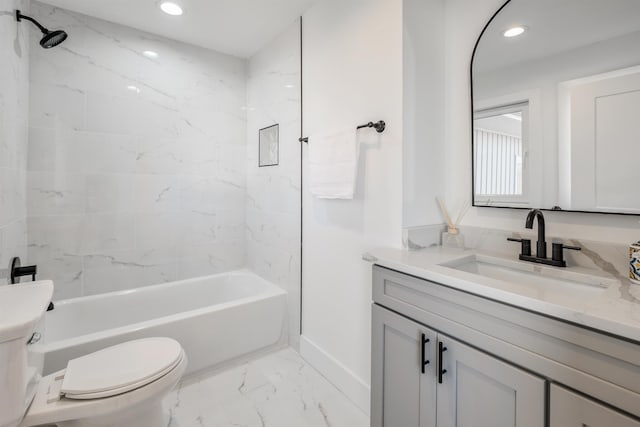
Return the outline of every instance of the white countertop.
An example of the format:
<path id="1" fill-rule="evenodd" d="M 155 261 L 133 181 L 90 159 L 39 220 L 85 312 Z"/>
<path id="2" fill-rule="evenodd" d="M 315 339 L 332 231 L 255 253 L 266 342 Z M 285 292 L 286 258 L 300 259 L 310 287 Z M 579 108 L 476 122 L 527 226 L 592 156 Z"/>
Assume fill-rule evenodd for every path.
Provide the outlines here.
<path id="1" fill-rule="evenodd" d="M 610 284 L 607 289 L 588 296 L 574 297 L 568 292 L 556 293 L 548 289 L 534 290 L 504 281 L 481 276 L 440 265 L 472 254 L 485 254 L 479 251 L 436 247 L 415 251 L 410 251 L 401 249 L 383 248 L 372 250 L 363 255 L 363 260 L 394 270 L 441 284 L 496 301 L 504 303 L 632 340 L 640 342 L 640 285 L 634 284 L 620 275 L 598 269 L 576 268 L 567 268 L 566 270 L 605 278 Z"/>

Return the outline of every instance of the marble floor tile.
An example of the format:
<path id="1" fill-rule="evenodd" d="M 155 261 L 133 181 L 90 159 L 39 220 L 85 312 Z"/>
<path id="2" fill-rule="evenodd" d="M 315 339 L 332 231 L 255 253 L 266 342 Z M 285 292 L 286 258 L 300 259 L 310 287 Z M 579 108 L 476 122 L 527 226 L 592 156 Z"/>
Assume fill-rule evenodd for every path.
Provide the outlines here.
<path id="1" fill-rule="evenodd" d="M 165 404 L 171 413 L 170 427 L 255 427 L 369 427 L 369 418 L 292 349 L 286 349 L 220 373 L 187 379 L 165 399 Z"/>

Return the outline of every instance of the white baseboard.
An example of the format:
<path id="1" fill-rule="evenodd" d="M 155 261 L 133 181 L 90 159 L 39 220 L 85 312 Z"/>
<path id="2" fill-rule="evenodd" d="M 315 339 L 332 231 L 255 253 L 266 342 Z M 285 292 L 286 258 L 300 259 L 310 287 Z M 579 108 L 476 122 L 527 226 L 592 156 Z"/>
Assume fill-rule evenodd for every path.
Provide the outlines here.
<path id="1" fill-rule="evenodd" d="M 313 342 L 303 335 L 300 338 L 300 353 L 305 360 L 326 378 L 352 401 L 357 406 L 368 415 L 370 415 L 370 386 L 357 376 L 351 371 Z"/>

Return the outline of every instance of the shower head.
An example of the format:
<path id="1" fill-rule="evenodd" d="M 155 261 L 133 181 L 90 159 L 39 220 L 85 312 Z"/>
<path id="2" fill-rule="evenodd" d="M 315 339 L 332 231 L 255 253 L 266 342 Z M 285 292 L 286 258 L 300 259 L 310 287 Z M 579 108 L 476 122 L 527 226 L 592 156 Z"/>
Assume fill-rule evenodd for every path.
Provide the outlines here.
<path id="1" fill-rule="evenodd" d="M 61 30 L 55 30 L 57 31 L 52 31 L 44 35 L 40 42 L 41 47 L 48 49 L 56 46 L 60 44 L 66 40 L 68 36 L 66 32 Z"/>
<path id="2" fill-rule="evenodd" d="M 40 42 L 41 47 L 48 49 L 56 46 L 60 44 L 66 40 L 68 36 L 66 32 L 61 30 L 50 31 L 39 23 L 35 19 L 25 15 L 21 14 L 20 10 L 16 10 L 16 20 L 20 23 L 23 19 L 31 22 L 39 28 L 43 35 L 43 36 Z"/>

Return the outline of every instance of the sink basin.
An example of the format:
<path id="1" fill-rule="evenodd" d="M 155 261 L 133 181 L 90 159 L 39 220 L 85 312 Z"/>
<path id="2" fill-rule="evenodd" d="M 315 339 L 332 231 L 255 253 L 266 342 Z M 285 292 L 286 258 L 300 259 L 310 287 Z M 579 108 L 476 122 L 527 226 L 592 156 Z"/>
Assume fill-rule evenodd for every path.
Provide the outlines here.
<path id="1" fill-rule="evenodd" d="M 490 283 L 494 287 L 529 296 L 547 299 L 559 299 L 592 298 L 604 293 L 608 287 L 617 282 L 613 279 L 595 274 L 589 274 L 514 260 L 510 260 L 478 254 L 474 254 L 440 264 L 440 266 L 495 280 Z"/>
<path id="2" fill-rule="evenodd" d="M 53 283 L 50 281 L 40 281 L 26 284 L 10 285 L 6 285 L 0 286 L 0 343 L 6 342 L 16 339 L 24 338 L 44 314 L 53 295 Z"/>

